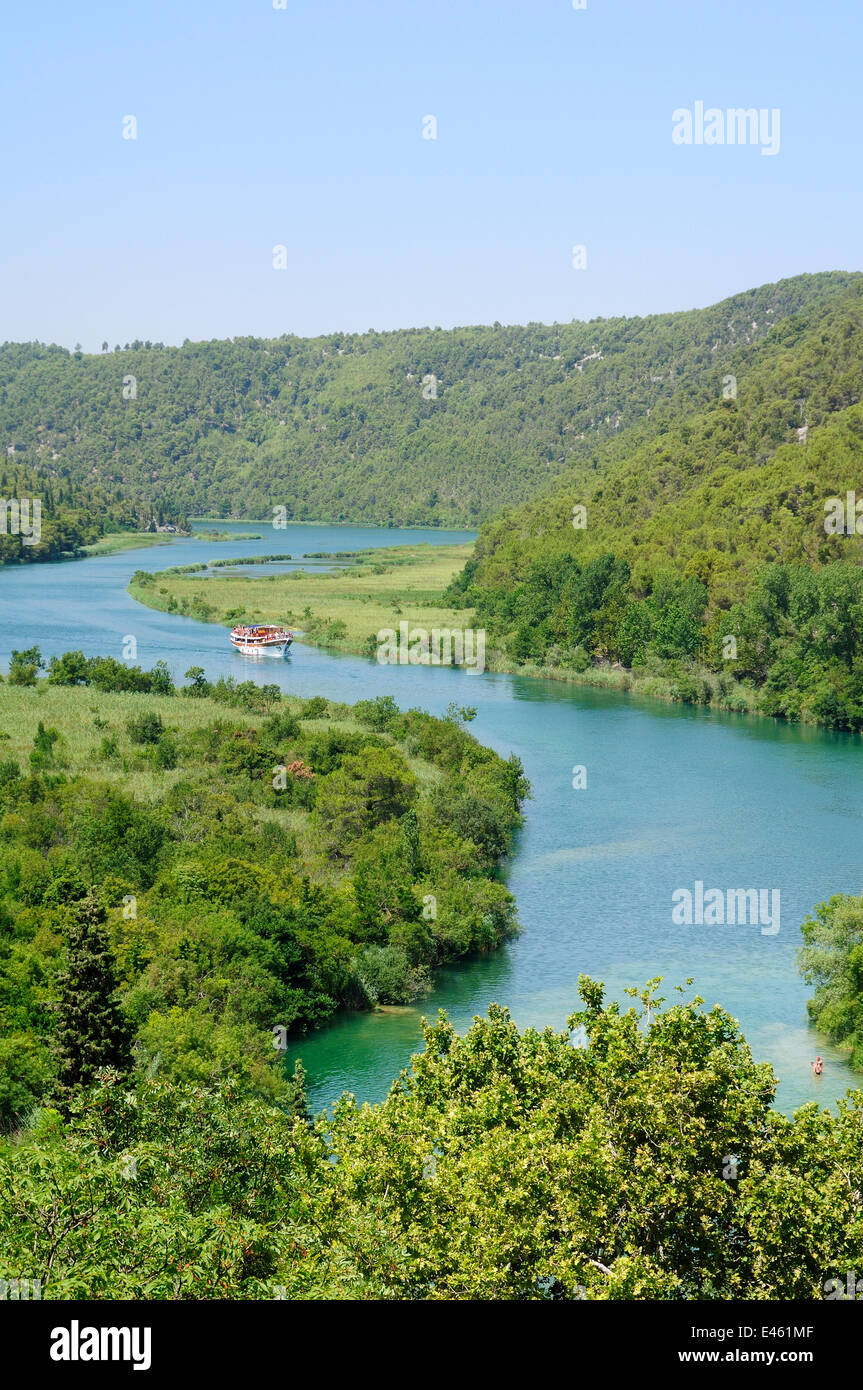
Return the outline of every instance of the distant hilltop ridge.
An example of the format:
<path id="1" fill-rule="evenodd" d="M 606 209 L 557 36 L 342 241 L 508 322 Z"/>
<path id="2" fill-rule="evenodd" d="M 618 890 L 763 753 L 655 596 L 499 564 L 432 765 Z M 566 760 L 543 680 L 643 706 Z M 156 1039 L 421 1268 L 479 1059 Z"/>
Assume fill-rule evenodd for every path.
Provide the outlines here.
<path id="1" fill-rule="evenodd" d="M 179 525 L 190 515 L 264 518 L 283 506 L 289 519 L 472 527 L 546 492 L 575 469 L 594 467 L 597 452 L 646 425 L 659 407 L 694 408 L 715 394 L 720 380 L 774 339 L 783 322 L 805 320 L 860 289 L 859 273 L 832 272 L 795 277 L 739 294 L 708 308 L 670 314 L 545 325 L 474 327 L 184 343 L 182 348 L 140 343 L 90 354 L 37 344 L 5 344 L 0 351 L 0 496 L 41 496 L 44 516 L 56 520 L 76 508 L 114 528 Z"/>

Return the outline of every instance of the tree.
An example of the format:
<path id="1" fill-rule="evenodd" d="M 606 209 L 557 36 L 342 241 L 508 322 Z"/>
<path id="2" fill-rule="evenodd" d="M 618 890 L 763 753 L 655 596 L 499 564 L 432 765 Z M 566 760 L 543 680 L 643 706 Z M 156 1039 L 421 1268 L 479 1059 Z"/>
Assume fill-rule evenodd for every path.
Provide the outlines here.
<path id="1" fill-rule="evenodd" d="M 717 1006 L 705 1013 L 698 998 L 665 1008 L 653 982 L 635 994 L 639 1007 L 604 1005 L 602 985 L 582 977 L 578 985 L 585 1006 L 569 1018 L 565 1032 L 518 1030 L 505 1009 L 495 1005 L 460 1038 L 444 1015 L 425 1029 L 425 1048 L 378 1107 L 362 1106 L 346 1096 L 337 1108 L 331 1131 L 333 1196 L 321 1236 L 346 1252 L 359 1246 L 367 1296 L 412 1299 L 784 1299 L 824 1297 L 825 1278 L 860 1266 L 863 1244 L 858 1202 L 863 1180 L 863 1106 L 858 1098 L 840 1103 L 837 1117 L 810 1105 L 789 1121 L 771 1109 L 775 1080 L 768 1065 L 755 1063 L 733 1019 Z"/>
<path id="2" fill-rule="evenodd" d="M 45 668 L 38 645 L 24 650 L 12 650 L 8 677 L 10 685 L 35 686 L 38 671 Z"/>
<path id="3" fill-rule="evenodd" d="M 800 928 L 804 944 L 798 955 L 798 965 L 807 983 L 816 987 L 814 997 L 808 1001 L 808 1011 L 814 1023 L 833 1040 L 851 1048 L 852 1065 L 863 1069 L 863 897 L 836 895 L 817 906 Z"/>
<path id="4" fill-rule="evenodd" d="M 48 683 L 54 685 L 87 685 L 89 678 L 89 663 L 83 652 L 79 650 L 74 650 L 51 658 L 49 665 Z"/>
<path id="5" fill-rule="evenodd" d="M 149 674 L 150 678 L 150 689 L 154 694 L 170 695 L 174 694 L 174 685 L 171 677 L 170 670 L 165 661 L 160 659 L 156 661 Z"/>
<path id="6" fill-rule="evenodd" d="M 261 1299 L 339 1296 L 339 1277 L 329 1280 L 326 1255 L 305 1222 L 304 1209 L 325 1176 L 320 1144 L 300 1121 L 244 1097 L 235 1083 L 207 1089 L 150 1081 L 131 1096 L 116 1073 L 109 1073 L 75 1101 L 64 1132 L 58 1132 L 55 1114 L 47 1112 L 24 1150 L 0 1145 L 0 1268 L 21 1269 L 42 1280 L 42 1296 L 57 1299 Z M 303 1107 L 298 1085 L 296 1109 Z"/>
<path id="7" fill-rule="evenodd" d="M 265 712 L 269 712 L 276 703 L 280 702 L 281 698 L 281 691 L 278 685 L 271 683 L 266 684 L 259 688 L 258 697 L 258 704 Z"/>
<path id="8" fill-rule="evenodd" d="M 126 1072 L 131 1064 L 131 1053 L 124 1018 L 115 1000 L 117 985 L 113 958 L 104 925 L 105 909 L 91 895 L 75 905 L 73 921 L 69 936 L 67 964 L 58 981 L 59 996 L 56 1041 L 59 1057 L 57 1096 L 59 1107 L 67 1111 L 75 1091 L 92 1083 L 99 1072 L 109 1069 Z"/>
<path id="9" fill-rule="evenodd" d="M 183 690 L 185 694 L 196 697 L 204 697 L 210 693 L 211 687 L 205 676 L 205 669 L 200 666 L 194 665 L 185 672 L 185 677 L 192 683 Z"/>
<path id="10" fill-rule="evenodd" d="M 366 832 L 386 820 L 400 817 L 409 809 L 417 794 L 417 780 L 396 749 L 368 747 L 358 753 L 345 756 L 340 767 L 320 780 L 317 798 L 317 812 L 331 835 L 335 848 L 346 849 Z"/>

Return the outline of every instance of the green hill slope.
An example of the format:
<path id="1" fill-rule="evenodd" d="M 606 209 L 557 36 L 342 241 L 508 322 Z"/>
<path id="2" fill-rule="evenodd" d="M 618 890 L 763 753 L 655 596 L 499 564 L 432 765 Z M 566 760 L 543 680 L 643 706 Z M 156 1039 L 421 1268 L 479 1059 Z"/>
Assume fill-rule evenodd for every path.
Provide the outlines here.
<path id="1" fill-rule="evenodd" d="M 863 648 L 863 577 L 860 537 L 825 531 L 826 501 L 863 487 L 863 289 L 855 282 L 833 301 L 778 322 L 761 341 L 742 346 L 691 389 L 662 404 L 625 436 L 596 448 L 588 467 L 575 466 L 547 495 L 499 518 L 482 532 L 473 558 L 446 597 L 469 603 L 515 660 L 580 667 L 596 659 L 659 670 L 663 663 L 696 663 L 763 688 L 761 709 L 845 727 L 863 727 L 863 672 L 857 655 Z M 683 698 L 701 698 L 691 683 L 682 682 Z M 716 686 L 708 682 L 702 698 L 715 698 Z"/>
<path id="2" fill-rule="evenodd" d="M 746 292 L 709 308 L 676 314 L 564 324 L 434 330 L 186 343 L 179 349 L 141 343 L 93 355 L 34 344 L 7 344 L 0 349 L 0 496 L 42 494 L 53 518 L 77 506 L 112 524 L 137 526 L 196 515 L 269 517 L 274 506 L 285 506 L 288 518 L 472 526 L 546 491 L 575 468 L 591 472 L 597 452 L 650 425 L 654 411 L 706 402 L 716 378 L 792 316 L 810 314 L 848 292 L 861 277 L 838 273 L 799 277 Z"/>

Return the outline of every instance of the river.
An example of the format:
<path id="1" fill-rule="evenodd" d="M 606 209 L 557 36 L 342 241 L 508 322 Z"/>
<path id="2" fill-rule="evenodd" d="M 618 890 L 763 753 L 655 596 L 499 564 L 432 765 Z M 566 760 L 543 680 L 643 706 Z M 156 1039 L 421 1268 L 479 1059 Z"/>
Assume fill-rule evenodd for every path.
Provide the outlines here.
<path id="1" fill-rule="evenodd" d="M 770 1060 L 781 1081 L 777 1102 L 785 1111 L 814 1098 L 826 1105 L 859 1081 L 835 1051 L 807 1025 L 806 988 L 794 967 L 801 920 L 824 897 L 863 889 L 863 740 L 847 735 L 507 675 L 418 667 L 390 667 L 297 644 L 284 662 L 255 663 L 231 651 L 224 628 L 144 608 L 125 593 L 132 572 L 241 556 L 347 550 L 370 546 L 465 541 L 463 532 L 302 525 L 265 533 L 260 541 L 217 542 L 178 538 L 168 545 L 61 563 L 12 567 L 0 571 L 0 665 L 5 671 L 11 649 L 38 644 L 46 657 L 74 648 L 121 657 L 125 636 L 135 635 L 139 662 L 147 668 L 162 657 L 179 681 L 188 667 L 279 683 L 285 691 L 349 701 L 389 692 L 402 706 L 419 705 L 438 715 L 453 701 L 478 708 L 471 732 L 501 753 L 520 756 L 534 791 L 506 878 L 518 902 L 523 935 L 493 956 L 440 971 L 435 991 L 413 1008 L 347 1017 L 291 1048 L 308 1069 L 313 1108 L 331 1104 L 345 1088 L 364 1100 L 379 1100 L 421 1042 L 420 1020 L 444 1007 L 459 1030 L 494 1000 L 509 1006 L 518 1024 L 560 1027 L 577 1006 L 576 981 L 581 971 L 605 981 L 609 994 L 624 1000 L 623 988 L 662 974 L 666 997 L 689 977 L 708 1005 L 718 1002 L 739 1020 L 756 1058 Z M 672 893 L 700 881 L 709 887 L 779 889 L 781 929 L 771 936 L 755 926 L 676 926 L 671 919 Z M 825 1076 L 813 1079 L 809 1065 L 817 1050 L 825 1060 Z M 587 787 L 573 789 L 573 765 L 587 768 Z M 219 530 L 250 531 L 254 524 L 219 522 Z"/>

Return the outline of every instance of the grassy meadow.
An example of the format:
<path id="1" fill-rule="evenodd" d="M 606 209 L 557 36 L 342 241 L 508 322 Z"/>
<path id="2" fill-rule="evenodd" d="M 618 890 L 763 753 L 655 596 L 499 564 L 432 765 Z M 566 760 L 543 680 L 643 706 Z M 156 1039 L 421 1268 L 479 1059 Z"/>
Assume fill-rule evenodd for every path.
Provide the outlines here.
<path id="1" fill-rule="evenodd" d="M 301 631 L 303 641 L 351 653 L 364 652 L 379 630 L 405 621 L 428 628 L 471 627 L 474 611 L 443 606 L 441 596 L 454 574 L 460 571 L 471 554 L 473 542 L 447 546 L 418 545 L 392 547 L 357 553 L 351 564 L 328 573 L 310 573 L 299 570 L 283 574 L 249 576 L 229 571 L 212 575 L 166 570 L 154 576 L 153 583 L 134 578 L 128 589 L 133 597 L 151 607 L 230 626 L 241 621 L 284 623 Z"/>

